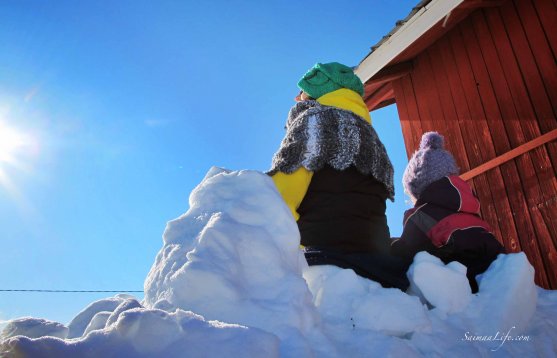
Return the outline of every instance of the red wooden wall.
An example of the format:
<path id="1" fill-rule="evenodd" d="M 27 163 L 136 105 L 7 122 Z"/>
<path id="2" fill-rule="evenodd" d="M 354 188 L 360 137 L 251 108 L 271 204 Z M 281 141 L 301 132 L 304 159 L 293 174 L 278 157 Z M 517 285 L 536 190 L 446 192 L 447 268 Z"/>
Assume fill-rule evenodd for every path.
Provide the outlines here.
<path id="1" fill-rule="evenodd" d="M 417 148 L 423 132 L 436 130 L 445 136 L 447 148 L 453 153 L 463 173 L 542 135 L 557 127 L 557 6 L 555 0 L 514 0 L 497 7 L 478 9 L 412 60 L 413 68 L 409 74 L 392 82 L 405 140 L 406 149 L 409 157 Z M 524 251 L 536 269 L 536 283 L 543 287 L 557 289 L 557 141 L 552 141 L 470 180 L 482 204 L 482 216 L 490 223 L 496 235 L 510 252 Z"/>

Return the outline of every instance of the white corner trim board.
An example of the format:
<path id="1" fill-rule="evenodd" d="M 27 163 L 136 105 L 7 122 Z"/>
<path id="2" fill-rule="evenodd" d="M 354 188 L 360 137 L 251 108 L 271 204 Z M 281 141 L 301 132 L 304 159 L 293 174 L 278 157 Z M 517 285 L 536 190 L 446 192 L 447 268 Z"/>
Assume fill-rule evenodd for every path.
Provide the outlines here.
<path id="1" fill-rule="evenodd" d="M 396 31 L 393 35 L 377 48 L 366 58 L 360 63 L 355 72 L 364 83 L 384 67 L 392 60 L 401 53 L 433 26 L 466 0 L 434 0 L 422 8 Z"/>

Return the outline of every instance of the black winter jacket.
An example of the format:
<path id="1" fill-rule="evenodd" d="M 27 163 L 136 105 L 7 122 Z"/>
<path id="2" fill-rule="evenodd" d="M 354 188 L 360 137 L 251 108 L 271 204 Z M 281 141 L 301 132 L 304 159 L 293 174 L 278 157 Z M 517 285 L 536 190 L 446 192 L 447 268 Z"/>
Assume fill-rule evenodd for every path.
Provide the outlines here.
<path id="1" fill-rule="evenodd" d="M 386 209 L 386 200 L 389 194 L 385 186 L 370 175 L 362 175 L 354 166 L 339 172 L 328 165 L 314 173 L 306 194 L 298 209 L 299 216 L 298 225 L 301 235 L 301 244 L 307 247 L 317 247 L 346 253 L 357 252 L 376 252 L 384 253 L 389 251 L 390 236 L 385 213 Z"/>
<path id="2" fill-rule="evenodd" d="M 418 251 L 426 251 L 447 263 L 451 261 L 457 261 L 467 266 L 467 273 L 473 292 L 477 292 L 478 287 L 474 277 L 485 271 L 498 254 L 504 252 L 503 246 L 498 242 L 490 231 L 489 225 L 479 217 L 480 204 L 468 184 L 457 176 L 449 176 L 441 179 L 429 185 L 421 194 L 414 207 L 406 212 L 404 216 L 404 228 L 400 239 L 393 242 L 391 246 L 391 253 L 411 260 Z"/>

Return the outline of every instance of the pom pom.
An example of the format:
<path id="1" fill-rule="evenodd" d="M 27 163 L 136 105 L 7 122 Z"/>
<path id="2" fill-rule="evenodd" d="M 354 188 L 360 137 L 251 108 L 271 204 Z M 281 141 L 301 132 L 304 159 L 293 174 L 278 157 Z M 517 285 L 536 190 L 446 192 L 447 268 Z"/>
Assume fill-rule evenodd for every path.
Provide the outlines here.
<path id="1" fill-rule="evenodd" d="M 428 132 L 423 134 L 420 145 L 420 150 L 431 148 L 429 149 L 443 149 L 444 145 L 444 137 L 438 133 L 436 132 Z"/>

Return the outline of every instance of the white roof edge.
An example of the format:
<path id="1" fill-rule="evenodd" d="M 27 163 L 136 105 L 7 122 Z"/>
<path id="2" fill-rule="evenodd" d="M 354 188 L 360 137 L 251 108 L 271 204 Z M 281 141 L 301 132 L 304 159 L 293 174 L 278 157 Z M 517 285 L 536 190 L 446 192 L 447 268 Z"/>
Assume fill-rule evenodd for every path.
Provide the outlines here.
<path id="1" fill-rule="evenodd" d="M 367 81 L 409 46 L 437 23 L 448 15 L 453 10 L 466 0 L 433 0 L 419 10 L 407 21 L 388 39 L 377 48 L 366 58 L 360 63 L 355 72 L 364 83 Z"/>

